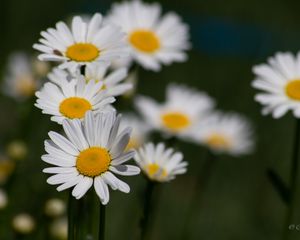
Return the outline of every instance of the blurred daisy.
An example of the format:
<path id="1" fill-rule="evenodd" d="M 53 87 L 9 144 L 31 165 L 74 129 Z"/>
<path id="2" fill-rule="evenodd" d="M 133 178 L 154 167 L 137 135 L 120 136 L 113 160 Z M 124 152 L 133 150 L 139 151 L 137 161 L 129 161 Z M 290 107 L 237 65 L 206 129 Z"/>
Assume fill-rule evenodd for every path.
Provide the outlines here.
<path id="1" fill-rule="evenodd" d="M 40 44 L 34 44 L 34 48 L 42 52 L 39 56 L 39 59 L 45 61 L 53 61 L 62 62 L 59 68 L 68 68 L 74 71 L 78 66 L 87 65 L 93 62 L 109 62 L 120 57 L 127 55 L 127 47 L 124 40 L 125 36 L 121 31 L 119 27 L 108 25 L 103 26 L 101 14 L 96 13 L 90 21 L 84 21 L 80 16 L 75 16 L 72 21 L 71 31 L 66 24 L 62 22 L 58 22 L 55 29 L 51 28 L 41 32 L 42 38 L 39 40 Z"/>
<path id="2" fill-rule="evenodd" d="M 98 196 L 103 204 L 109 203 L 109 194 L 108 185 L 114 190 L 119 190 L 126 193 L 130 191 L 129 186 L 124 182 L 118 179 L 114 174 L 129 176 L 139 174 L 140 170 L 138 167 L 130 165 L 122 165 L 132 158 L 135 152 L 133 150 L 124 152 L 129 140 L 131 128 L 127 128 L 118 135 L 118 131 L 121 118 L 116 116 L 114 112 L 110 112 L 94 115 L 90 110 L 85 116 L 83 123 L 77 119 L 63 121 L 63 127 L 67 138 L 55 132 L 48 133 L 51 139 L 45 142 L 45 149 L 48 154 L 42 156 L 42 160 L 48 163 L 57 166 L 44 169 L 45 173 L 55 174 L 48 178 L 47 182 L 52 185 L 60 185 L 56 190 L 61 191 L 75 186 L 71 194 L 77 199 L 81 199 L 93 184 Z"/>
<path id="3" fill-rule="evenodd" d="M 252 84 L 253 87 L 263 91 L 255 96 L 255 100 L 262 104 L 264 107 L 262 111 L 264 115 L 271 113 L 274 118 L 280 118 L 290 110 L 291 110 L 296 117 L 300 117 L 300 53 L 296 56 L 294 56 L 290 53 L 278 53 L 273 57 L 269 58 L 268 64 L 262 64 L 254 67 L 252 71 L 256 74 L 256 78 Z"/>
<path id="4" fill-rule="evenodd" d="M 120 132 L 124 130 L 127 127 L 131 127 L 132 131 L 129 142 L 127 146 L 127 149 L 136 149 L 143 145 L 146 141 L 147 140 L 150 129 L 150 128 L 146 123 L 142 121 L 136 116 L 132 114 L 123 114 L 122 117 L 122 122 L 120 126 Z"/>
<path id="5" fill-rule="evenodd" d="M 34 230 L 35 226 L 35 222 L 31 215 L 24 213 L 17 215 L 13 218 L 12 225 L 15 231 L 21 234 L 28 234 L 32 232 Z"/>
<path id="6" fill-rule="evenodd" d="M 10 175 L 11 175 L 15 168 L 15 162 L 10 159 L 7 158 L 3 156 L 0 156 L 0 184 L 4 184 L 7 180 Z"/>
<path id="7" fill-rule="evenodd" d="M 127 34 L 127 41 L 131 48 L 132 56 L 133 59 L 145 68 L 150 70 L 159 71 L 161 67 L 161 63 L 167 65 L 173 62 L 181 62 L 186 61 L 187 57 L 185 50 L 189 49 L 190 45 L 188 41 L 189 37 L 189 30 L 187 25 L 183 23 L 178 15 L 174 13 L 169 13 L 162 17 L 161 14 L 161 8 L 159 4 L 144 3 L 140 1 L 129 1 L 131 2 L 116 3 L 114 4 L 110 13 L 107 18 L 107 21 L 121 27 Z"/>
<path id="8" fill-rule="evenodd" d="M 102 81 L 97 83 L 93 80 L 86 83 L 85 79 L 81 76 L 77 76 L 77 78 L 73 78 L 70 82 L 65 78 L 60 79 L 64 84 L 57 85 L 48 81 L 41 90 L 35 94 L 38 98 L 35 106 L 43 110 L 42 113 L 52 115 L 51 120 L 57 122 L 61 124 L 64 119 L 73 119 L 75 118 L 82 119 L 87 111 L 91 110 L 97 112 L 105 111 L 109 104 L 114 102 L 116 100 L 112 97 L 108 97 L 105 91 L 99 92 L 99 90 L 103 85 Z"/>
<path id="9" fill-rule="evenodd" d="M 219 153 L 226 153 L 234 155 L 238 155 L 250 153 L 253 149 L 253 131 L 248 121 L 243 117 L 237 114 L 230 113 L 226 114 L 218 113 L 214 113 L 201 122 L 200 121 L 198 125 L 191 133 L 191 135 L 196 142 L 203 144 L 208 147 L 213 151 Z"/>
<path id="10" fill-rule="evenodd" d="M 14 98 L 17 100 L 24 100 L 30 97 L 34 96 L 35 91 L 39 88 L 40 83 L 38 79 L 35 75 L 32 68 L 31 63 L 31 58 L 26 54 L 22 52 L 18 52 L 11 55 L 8 62 L 7 73 L 4 77 L 4 84 L 3 89 L 3 93 Z"/>
<path id="11" fill-rule="evenodd" d="M 24 159 L 27 155 L 28 154 L 28 150 L 27 146 L 24 141 L 19 140 L 15 140 L 11 142 L 10 142 L 7 147 L 7 154 L 11 159 L 20 160 Z"/>
<path id="12" fill-rule="evenodd" d="M 65 202 L 60 199 L 56 198 L 52 198 L 54 199 L 48 199 L 45 205 L 45 214 L 50 217 L 56 217 L 60 216 L 64 214 L 66 209 L 66 205 Z"/>
<path id="13" fill-rule="evenodd" d="M 166 102 L 163 104 L 159 104 L 150 98 L 142 97 L 136 97 L 135 103 L 139 111 L 144 117 L 146 122 L 148 122 L 150 126 L 163 131 L 171 135 L 180 136 L 185 136 L 194 126 L 197 123 L 205 116 L 209 113 L 214 106 L 214 101 L 206 94 L 187 87 L 185 86 L 172 84 L 168 86 L 167 91 Z"/>
<path id="14" fill-rule="evenodd" d="M 4 191 L 0 189 L 0 210 L 5 208 L 7 206 L 8 200 L 7 195 Z"/>
<path id="15" fill-rule="evenodd" d="M 164 182 L 169 181 L 174 179 L 177 174 L 183 174 L 187 171 L 187 167 L 188 163 L 183 161 L 183 154 L 179 152 L 175 152 L 173 148 L 166 148 L 164 144 L 160 142 L 156 147 L 153 143 L 149 143 L 140 148 L 134 158 L 137 163 L 145 174 L 149 179 L 155 181 Z"/>

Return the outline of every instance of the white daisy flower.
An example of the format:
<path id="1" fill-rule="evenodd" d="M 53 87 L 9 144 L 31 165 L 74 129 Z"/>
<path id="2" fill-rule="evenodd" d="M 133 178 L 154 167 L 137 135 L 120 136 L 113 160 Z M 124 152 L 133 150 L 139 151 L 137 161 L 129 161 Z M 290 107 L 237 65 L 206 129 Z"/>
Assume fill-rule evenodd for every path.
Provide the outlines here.
<path id="1" fill-rule="evenodd" d="M 127 113 L 122 115 L 122 122 L 120 126 L 120 131 L 122 131 L 127 127 L 131 127 L 132 129 L 130 140 L 127 146 L 127 149 L 136 149 L 142 146 L 147 140 L 150 129 L 149 125 L 142 121 L 136 116 L 132 114 Z"/>
<path id="2" fill-rule="evenodd" d="M 135 103 L 139 111 L 144 117 L 146 122 L 155 129 L 161 130 L 170 135 L 181 136 L 185 136 L 193 127 L 197 123 L 211 111 L 214 106 L 214 101 L 206 94 L 190 88 L 180 85 L 171 84 L 167 87 L 166 102 L 163 104 L 159 104 L 150 98 L 142 97 L 136 97 Z"/>
<path id="3" fill-rule="evenodd" d="M 164 182 L 169 181 L 174 179 L 177 174 L 183 174 L 187 171 L 187 167 L 188 163 L 183 161 L 183 154 L 180 152 L 176 152 L 171 148 L 166 148 L 164 144 L 160 142 L 156 147 L 153 143 L 149 143 L 142 147 L 138 150 L 134 158 L 137 163 L 140 167 L 146 176 L 151 180 L 155 181 Z"/>
<path id="4" fill-rule="evenodd" d="M 103 26 L 102 21 L 102 14 L 96 13 L 90 21 L 85 21 L 79 16 L 75 16 L 72 21 L 71 31 L 66 24 L 62 22 L 58 22 L 55 29 L 51 28 L 41 32 L 42 38 L 39 40 L 40 44 L 34 44 L 34 48 L 42 52 L 39 56 L 39 59 L 45 61 L 53 61 L 62 62 L 59 68 L 68 68 L 74 70 L 79 66 L 88 65 L 93 62 L 110 62 L 113 60 L 127 55 L 127 46 L 124 39 L 126 37 L 119 27 L 108 25 Z"/>
<path id="5" fill-rule="evenodd" d="M 35 221 L 32 216 L 26 213 L 22 213 L 15 216 L 12 221 L 12 226 L 15 231 L 21 234 L 29 234 L 34 230 L 36 225 Z"/>
<path id="6" fill-rule="evenodd" d="M 109 104 L 113 103 L 116 100 L 112 97 L 108 96 L 105 91 L 98 92 L 103 85 L 102 81 L 97 83 L 93 80 L 86 83 L 85 79 L 81 76 L 77 76 L 77 78 L 73 78 L 70 82 L 65 78 L 61 78 L 61 83 L 64 82 L 64 84 L 57 85 L 57 84 L 50 82 L 46 83 L 40 91 L 36 93 L 37 99 L 35 106 L 41 109 L 44 114 L 52 115 L 51 120 L 61 124 L 64 119 L 73 119 L 75 118 L 82 119 L 87 111 L 91 110 L 95 112 L 108 111 Z"/>
<path id="7" fill-rule="evenodd" d="M 109 194 L 108 185 L 114 190 L 119 190 L 126 193 L 130 191 L 129 186 L 124 182 L 118 179 L 114 174 L 126 176 L 137 175 L 140 171 L 139 167 L 123 164 L 134 156 L 134 150 L 124 152 L 129 140 L 131 128 L 127 128 L 122 132 L 118 134 L 119 126 L 121 118 L 112 111 L 95 115 L 90 111 L 86 114 L 83 122 L 77 119 L 63 121 L 63 127 L 66 137 L 54 132 L 49 133 L 50 140 L 45 141 L 45 149 L 48 154 L 42 156 L 42 160 L 48 163 L 57 166 L 44 169 L 44 173 L 56 174 L 47 179 L 47 182 L 52 185 L 59 185 L 56 190 L 61 191 L 74 186 L 72 194 L 76 199 L 80 199 L 89 189 L 93 185 L 103 205 L 109 203 Z"/>
<path id="8" fill-rule="evenodd" d="M 161 6 L 158 4 L 144 3 L 140 1 L 127 1 L 129 2 L 115 3 L 106 20 L 109 22 L 121 27 L 127 34 L 127 41 L 131 48 L 132 56 L 132 60 L 134 60 L 147 69 L 155 71 L 159 71 L 161 67 L 161 63 L 168 65 L 174 62 L 181 62 L 186 61 L 187 57 L 185 50 L 189 49 L 190 45 L 188 41 L 189 37 L 189 29 L 187 25 L 183 23 L 178 15 L 174 13 L 168 13 L 162 17 L 161 14 Z"/>
<path id="9" fill-rule="evenodd" d="M 254 145 L 253 138 L 253 130 L 249 122 L 243 117 L 238 114 L 230 113 L 224 114 L 217 112 L 209 116 L 197 125 L 191 132 L 191 136 L 196 143 L 202 144 L 208 147 L 213 151 L 217 153 L 227 153 L 233 155 L 240 155 L 250 153 L 253 149 Z"/>
<path id="10" fill-rule="evenodd" d="M 269 58 L 268 64 L 262 64 L 254 67 L 252 71 L 256 74 L 256 78 L 252 84 L 253 87 L 263 91 L 255 96 L 255 100 L 262 104 L 264 107 L 262 111 L 264 115 L 271 113 L 274 118 L 280 118 L 290 110 L 292 111 L 295 117 L 300 117 L 300 52 L 295 57 L 290 53 L 278 53 L 273 57 Z"/>
<path id="11" fill-rule="evenodd" d="M 40 84 L 38 78 L 36 78 L 35 74 L 32 69 L 31 60 L 30 56 L 22 52 L 13 53 L 9 58 L 8 66 L 6 75 L 4 77 L 4 81 L 3 92 L 7 95 L 12 97 L 20 101 L 28 99 L 30 97 L 34 96 L 35 91 L 39 88 Z"/>
<path id="12" fill-rule="evenodd" d="M 96 82 L 102 82 L 102 85 L 99 91 L 106 90 L 107 95 L 112 96 L 118 96 L 126 93 L 133 88 L 131 83 L 127 83 L 121 82 L 126 79 L 127 75 L 127 68 L 121 68 L 108 73 L 110 64 L 106 64 L 92 63 L 85 68 L 85 73 L 84 75 L 86 82 L 93 80 Z M 48 74 L 48 78 L 53 82 L 59 85 L 64 85 L 65 81 L 78 74 L 78 72 L 73 73 L 58 68 L 54 68 L 52 72 Z M 60 80 L 63 79 L 63 81 Z"/>

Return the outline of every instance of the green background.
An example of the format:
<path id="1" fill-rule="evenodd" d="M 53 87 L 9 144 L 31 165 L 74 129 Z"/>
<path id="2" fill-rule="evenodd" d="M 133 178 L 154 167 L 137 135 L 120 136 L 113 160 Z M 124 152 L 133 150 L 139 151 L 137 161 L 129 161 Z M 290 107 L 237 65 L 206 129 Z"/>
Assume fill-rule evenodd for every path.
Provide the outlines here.
<path id="1" fill-rule="evenodd" d="M 241 1 L 165 0 L 160 1 L 165 11 L 173 10 L 180 14 L 191 27 L 193 48 L 189 53 L 189 61 L 163 68 L 158 74 L 140 70 L 139 88 L 140 93 L 151 96 L 161 101 L 164 99 L 165 87 L 169 82 L 183 83 L 205 91 L 217 100 L 217 107 L 222 110 L 239 112 L 247 116 L 255 127 L 256 149 L 255 153 L 245 157 L 233 158 L 229 156 L 220 156 L 213 167 L 211 176 L 201 191 L 201 198 L 192 216 L 187 216 L 188 210 L 196 189 L 195 180 L 205 161 L 204 150 L 197 146 L 180 142 L 180 147 L 189 163 L 189 173 L 179 177 L 173 182 L 161 185 L 156 193 L 157 203 L 152 219 L 153 223 L 152 239 L 160 240 L 173 239 L 182 239 L 183 228 L 188 217 L 193 219 L 189 225 L 190 239 L 217 240 L 252 240 L 281 239 L 286 208 L 266 176 L 266 169 L 273 168 L 287 183 L 289 175 L 294 127 L 296 121 L 290 114 L 278 120 L 261 116 L 260 107 L 253 99 L 256 91 L 249 86 L 254 76 L 251 71 L 253 65 L 263 62 L 277 51 L 297 51 L 299 47 L 300 33 L 299 29 L 300 16 L 299 12 L 300 2 L 289 0 L 247 0 Z M 9 185 L 10 202 L 9 209 L 0 214 L 0 240 L 13 239 L 10 223 L 13 215 L 21 211 L 31 212 L 37 219 L 43 219 L 43 206 L 45 199 L 51 196 L 66 197 L 66 193 L 56 193 L 53 187 L 46 184 L 46 176 L 40 172 L 46 165 L 39 159 L 43 152 L 43 140 L 47 138 L 47 131 L 59 129 L 55 123 L 51 123 L 48 116 L 43 116 L 38 109 L 30 108 L 31 103 L 20 104 L 4 96 L 0 96 L 0 142 L 3 152 L 8 141 L 17 137 L 25 140 L 30 150 L 29 158 L 19 164 L 14 181 Z M 101 12 L 105 13 L 111 3 L 110 1 L 56 0 L 49 1 L 29 0 L 3 0 L 1 5 L 0 63 L 2 74 L 9 54 L 17 49 L 33 52 L 31 46 L 39 39 L 39 32 L 74 14 Z M 139 200 L 146 182 L 140 176 L 125 179 L 132 187 L 132 193 L 127 195 L 113 191 L 107 210 L 107 239 L 135 239 L 141 208 Z M 38 224 L 39 230 L 27 239 L 43 239 L 43 220 Z M 296 206 L 293 223 L 300 224 L 300 207 Z M 300 231 L 291 231 L 291 239 L 300 239 Z"/>

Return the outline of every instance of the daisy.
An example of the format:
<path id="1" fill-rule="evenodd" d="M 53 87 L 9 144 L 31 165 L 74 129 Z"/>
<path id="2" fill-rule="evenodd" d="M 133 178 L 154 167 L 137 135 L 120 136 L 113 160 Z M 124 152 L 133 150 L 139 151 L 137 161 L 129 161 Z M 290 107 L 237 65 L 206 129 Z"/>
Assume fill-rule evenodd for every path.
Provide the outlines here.
<path id="1" fill-rule="evenodd" d="M 166 102 L 162 104 L 158 104 L 152 99 L 144 97 L 136 97 L 135 103 L 139 111 L 144 117 L 147 122 L 154 128 L 163 131 L 169 135 L 180 136 L 185 136 L 193 127 L 197 123 L 211 111 L 214 106 L 214 101 L 206 94 L 187 87 L 185 86 L 172 84 L 167 87 Z"/>
<path id="2" fill-rule="evenodd" d="M 134 158 L 137 163 L 148 178 L 153 181 L 164 182 L 169 181 L 174 179 L 177 174 L 183 174 L 187 171 L 187 167 L 188 163 L 183 161 L 183 154 L 179 152 L 175 152 L 173 148 L 167 148 L 162 142 L 155 146 L 153 143 L 149 143 L 140 148 Z"/>
<path id="3" fill-rule="evenodd" d="M 119 27 L 108 25 L 103 26 L 102 21 L 102 14 L 96 13 L 90 21 L 84 21 L 80 16 L 75 16 L 72 21 L 71 30 L 64 22 L 58 22 L 55 29 L 51 28 L 41 32 L 42 38 L 39 40 L 40 44 L 34 44 L 34 48 L 42 52 L 39 56 L 39 59 L 45 61 L 53 61 L 62 62 L 59 68 L 68 68 L 74 70 L 79 66 L 88 65 L 93 62 L 109 62 L 120 57 L 127 55 L 127 47 L 124 40 L 125 36 L 121 31 Z"/>
<path id="4" fill-rule="evenodd" d="M 108 105 L 116 100 L 112 97 L 106 95 L 105 91 L 99 92 L 99 90 L 103 85 L 102 81 L 97 83 L 93 80 L 86 83 L 85 79 L 81 76 L 77 76 L 69 81 L 65 77 L 60 80 L 65 83 L 58 85 L 51 82 L 46 83 L 42 89 L 42 90 L 36 93 L 37 99 L 35 106 L 41 109 L 44 114 L 54 115 L 50 119 L 61 124 L 64 119 L 73 119 L 75 118 L 82 119 L 87 111 L 91 110 L 97 112 L 106 111 L 110 105 Z"/>
<path id="5" fill-rule="evenodd" d="M 161 6 L 158 4 L 144 3 L 140 1 L 127 1 L 129 2 L 117 3 L 114 4 L 106 20 L 109 22 L 121 27 L 123 31 L 127 33 L 127 42 L 131 48 L 132 55 L 132 59 L 147 69 L 155 71 L 159 71 L 162 63 L 168 65 L 174 62 L 181 62 L 186 61 L 187 57 L 185 50 L 189 49 L 190 45 L 188 41 L 189 37 L 189 29 L 187 25 L 183 23 L 178 15 L 174 13 L 168 13 L 164 16 L 161 16 Z"/>
<path id="6" fill-rule="evenodd" d="M 200 143 L 208 147 L 213 151 L 217 153 L 227 153 L 233 155 L 240 155 L 250 153 L 253 149 L 253 131 L 248 121 L 243 117 L 238 114 L 231 113 L 223 114 L 218 112 L 211 115 L 201 122 L 200 121 L 198 125 L 191 133 L 192 138 L 198 143 Z"/>
<path id="7" fill-rule="evenodd" d="M 63 127 L 66 137 L 54 132 L 49 133 L 50 140 L 45 141 L 45 149 L 48 154 L 42 156 L 42 160 L 48 163 L 57 166 L 44 169 L 43 171 L 54 175 L 48 178 L 47 182 L 52 185 L 59 185 L 56 190 L 61 191 L 75 186 L 73 189 L 72 194 L 76 199 L 80 199 L 89 189 L 93 185 L 103 205 L 109 203 L 109 194 L 108 185 L 114 190 L 119 190 L 126 193 L 130 191 L 129 186 L 124 182 L 118 179 L 115 174 L 126 176 L 137 175 L 140 171 L 139 167 L 123 164 L 134 156 L 134 150 L 124 152 L 129 140 L 131 128 L 127 128 L 119 134 L 118 131 L 121 118 L 112 111 L 95 115 L 90 111 L 86 113 L 83 123 L 77 119 L 63 121 Z"/>
<path id="8" fill-rule="evenodd" d="M 9 58 L 9 60 L 7 69 L 7 73 L 4 77 L 4 83 L 3 90 L 4 94 L 12 97 L 19 101 L 25 100 L 33 96 L 35 92 L 40 86 L 40 80 L 36 77 L 31 64 L 31 60 L 30 56 L 22 52 L 18 52 L 13 54 Z"/>
<path id="9" fill-rule="evenodd" d="M 130 140 L 127 146 L 127 149 L 136 149 L 140 147 L 145 143 L 148 138 L 148 133 L 149 135 L 150 128 L 146 123 L 142 121 L 136 116 L 132 114 L 127 113 L 122 115 L 122 122 L 120 126 L 120 131 L 122 131 L 127 127 L 131 127 L 132 129 Z"/>
<path id="10" fill-rule="evenodd" d="M 270 114 L 275 118 L 280 118 L 290 110 L 292 111 L 295 117 L 300 117 L 300 52 L 295 57 L 290 53 L 278 53 L 273 57 L 269 58 L 268 64 L 263 64 L 256 66 L 254 66 L 253 71 L 256 75 L 256 79 L 253 81 L 252 86 L 264 92 L 260 93 L 255 96 L 255 100 L 262 104 L 264 106 L 262 111 L 263 115 Z"/>

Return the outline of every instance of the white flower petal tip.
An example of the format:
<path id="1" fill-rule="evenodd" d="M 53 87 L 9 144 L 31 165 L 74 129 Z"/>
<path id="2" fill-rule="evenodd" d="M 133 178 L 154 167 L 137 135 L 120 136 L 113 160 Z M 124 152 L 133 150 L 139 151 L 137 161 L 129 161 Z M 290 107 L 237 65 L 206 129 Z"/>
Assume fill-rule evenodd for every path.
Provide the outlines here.
<path id="1" fill-rule="evenodd" d="M 42 160 L 54 166 L 46 168 L 42 172 L 53 175 L 47 179 L 47 183 L 51 185 L 59 185 L 56 190 L 61 191 L 73 187 L 72 194 L 76 199 L 82 198 L 93 185 L 102 204 L 106 205 L 110 201 L 108 185 L 114 190 L 118 190 L 125 193 L 130 193 L 130 187 L 124 182 L 118 179 L 115 174 L 126 176 L 130 176 L 139 174 L 140 170 L 137 166 L 127 165 L 122 165 L 133 157 L 135 152 L 125 150 L 129 140 L 130 128 L 125 128 L 123 132 L 119 132 L 119 128 L 121 117 L 116 115 L 115 111 L 96 113 L 87 110 L 82 121 L 78 119 L 66 120 L 62 121 L 65 136 L 59 134 L 55 132 L 49 132 L 49 136 L 52 140 L 45 140 L 45 147 L 47 154 L 42 156 Z"/>
<path id="2" fill-rule="evenodd" d="M 138 149 L 136 156 L 134 158 L 136 162 L 140 167 L 145 175 L 151 180 L 161 182 L 167 182 L 175 178 L 176 175 L 180 174 L 184 174 L 187 170 L 187 162 L 183 162 L 183 154 L 179 152 L 174 152 L 174 150 L 170 148 L 166 148 L 164 144 L 162 143 L 155 145 L 153 143 L 149 143 Z"/>

